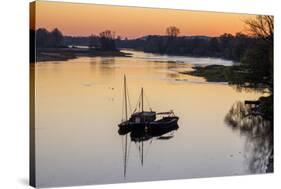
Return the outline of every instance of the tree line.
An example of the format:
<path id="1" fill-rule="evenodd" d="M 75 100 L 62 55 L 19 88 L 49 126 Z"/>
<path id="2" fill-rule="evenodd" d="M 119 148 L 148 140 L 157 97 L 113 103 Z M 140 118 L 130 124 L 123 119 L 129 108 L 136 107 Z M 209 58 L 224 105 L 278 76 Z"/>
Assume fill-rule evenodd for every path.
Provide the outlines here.
<path id="1" fill-rule="evenodd" d="M 240 61 L 242 57 L 244 52 L 248 49 L 252 48 L 256 44 L 256 39 L 253 38 L 241 33 L 237 33 L 236 35 L 228 34 L 226 33 L 218 37 L 198 36 L 177 36 L 179 32 L 179 29 L 171 33 L 170 29 L 167 29 L 167 35 L 163 36 L 155 35 L 151 35 L 141 38 L 136 39 L 128 40 L 117 41 L 117 46 L 121 48 L 128 48 L 140 50 L 147 52 L 174 55 L 192 56 L 199 57 L 214 57 L 227 59 L 236 61 Z"/>
<path id="2" fill-rule="evenodd" d="M 56 48 L 63 47 L 64 43 L 64 37 L 62 33 L 59 29 L 56 28 L 51 31 L 46 30 L 48 29 L 42 28 L 38 28 L 35 33 L 36 45 L 37 48 Z"/>
<path id="3" fill-rule="evenodd" d="M 247 29 L 247 33 L 236 33 L 235 35 L 227 33 L 221 35 L 217 37 L 199 36 L 179 36 L 181 30 L 175 26 L 171 26 L 166 29 L 166 35 L 151 35 L 135 39 L 128 39 L 116 41 L 118 47 L 125 48 L 129 48 L 139 50 L 146 52 L 174 55 L 179 55 L 201 57 L 212 57 L 232 60 L 241 63 L 232 67 L 228 71 L 227 75 L 230 83 L 239 87 L 262 88 L 266 88 L 273 92 L 273 49 L 274 27 L 274 23 L 273 16 L 257 16 L 244 22 Z"/>
<path id="4" fill-rule="evenodd" d="M 235 67 L 229 74 L 233 84 L 234 83 L 244 85 L 249 83 L 254 85 L 261 82 L 268 85 L 273 91 L 273 39 L 274 33 L 273 16 L 258 16 L 254 19 L 246 20 L 245 24 L 248 28 L 248 34 L 238 33 L 234 35 L 226 33 L 217 37 L 199 36 L 179 36 L 181 30 L 175 26 L 171 26 L 165 29 L 166 35 L 150 35 L 135 39 L 121 39 L 121 37 L 116 37 L 115 32 L 108 30 L 101 32 L 97 35 L 92 35 L 85 37 L 81 37 L 63 36 L 62 32 L 56 28 L 49 32 L 44 28 L 40 28 L 35 31 L 37 48 L 56 48 L 81 45 L 88 46 L 90 50 L 115 51 L 119 48 L 128 48 L 147 52 L 174 55 L 178 55 L 202 57 L 211 57 L 222 58 L 236 61 L 242 63 L 240 67 Z"/>
<path id="5" fill-rule="evenodd" d="M 250 35 L 253 42 L 250 47 L 243 51 L 240 59 L 241 65 L 235 67 L 231 70 L 230 74 L 230 79 L 232 83 L 242 87 L 259 88 L 267 88 L 273 96 L 273 82 L 274 76 L 273 67 L 273 49 L 274 27 L 274 21 L 273 16 L 258 16 L 254 19 L 250 19 L 245 21 L 249 35 Z"/>
<path id="6" fill-rule="evenodd" d="M 65 48 L 69 46 L 73 46 L 73 47 L 81 45 L 82 46 L 88 46 L 90 50 L 91 49 L 109 51 L 116 51 L 117 49 L 115 43 L 115 34 L 114 32 L 110 30 L 106 30 L 102 32 L 97 36 L 92 34 L 90 36 L 84 37 L 80 37 L 64 36 L 62 32 L 57 28 L 51 31 L 46 30 L 48 29 L 42 28 L 40 28 L 35 31 L 36 47 L 39 48 Z"/>

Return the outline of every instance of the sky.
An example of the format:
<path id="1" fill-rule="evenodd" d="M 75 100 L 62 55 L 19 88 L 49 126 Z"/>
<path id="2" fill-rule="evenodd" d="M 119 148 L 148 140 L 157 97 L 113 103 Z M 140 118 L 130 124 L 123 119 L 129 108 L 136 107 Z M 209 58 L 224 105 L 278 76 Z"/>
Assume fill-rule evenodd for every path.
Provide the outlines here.
<path id="1" fill-rule="evenodd" d="M 105 30 L 111 30 L 115 32 L 117 36 L 132 38 L 141 37 L 147 35 L 164 35 L 167 27 L 172 26 L 179 27 L 181 36 L 190 35 L 218 36 L 224 33 L 229 33 L 234 34 L 238 32 L 246 32 L 244 21 L 255 17 L 255 15 L 222 13 L 213 12 L 193 11 L 184 10 L 164 9 L 117 6 L 89 4 L 69 3 L 56 2 L 38 1 L 36 3 L 36 22 L 35 26 L 37 29 L 42 27 L 51 30 L 58 27 L 63 33 L 64 35 L 79 36 L 88 36 L 92 34 L 98 35 L 101 32 Z"/>

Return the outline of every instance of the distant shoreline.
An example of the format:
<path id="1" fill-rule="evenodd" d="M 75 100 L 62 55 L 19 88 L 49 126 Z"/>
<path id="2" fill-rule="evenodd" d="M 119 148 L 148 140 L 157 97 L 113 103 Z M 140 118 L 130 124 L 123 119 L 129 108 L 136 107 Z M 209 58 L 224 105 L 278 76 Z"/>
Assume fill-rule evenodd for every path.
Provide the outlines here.
<path id="1" fill-rule="evenodd" d="M 57 61 L 64 61 L 81 57 L 129 57 L 132 54 L 119 51 L 105 51 L 93 49 L 81 48 L 38 48 L 36 52 L 36 58 L 35 62 Z"/>

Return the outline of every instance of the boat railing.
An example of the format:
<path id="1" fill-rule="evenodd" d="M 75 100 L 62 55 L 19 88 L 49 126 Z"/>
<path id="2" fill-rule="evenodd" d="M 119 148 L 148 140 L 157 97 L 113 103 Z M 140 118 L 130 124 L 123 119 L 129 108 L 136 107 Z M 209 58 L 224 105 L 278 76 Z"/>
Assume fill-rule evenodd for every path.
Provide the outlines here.
<path id="1" fill-rule="evenodd" d="M 173 111 L 172 109 L 171 111 L 165 112 L 158 112 L 157 115 L 164 115 L 175 116 L 174 112 Z"/>

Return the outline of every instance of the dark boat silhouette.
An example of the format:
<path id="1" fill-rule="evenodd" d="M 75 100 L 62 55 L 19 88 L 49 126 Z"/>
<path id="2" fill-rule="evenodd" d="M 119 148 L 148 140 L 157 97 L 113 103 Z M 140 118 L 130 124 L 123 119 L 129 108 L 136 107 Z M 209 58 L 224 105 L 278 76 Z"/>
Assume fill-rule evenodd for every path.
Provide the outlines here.
<path id="1" fill-rule="evenodd" d="M 177 123 L 179 118 L 174 115 L 173 111 L 155 113 L 150 107 L 149 110 L 144 110 L 144 91 L 142 87 L 137 105 L 132 114 L 128 118 L 128 105 L 130 108 L 130 103 L 126 81 L 126 76 L 124 76 L 124 93 L 123 116 L 125 117 L 118 126 L 119 128 L 118 133 L 125 139 L 122 145 L 124 152 L 124 179 L 126 179 L 127 170 L 127 166 L 129 159 L 129 155 L 131 143 L 132 142 L 137 145 L 137 148 L 139 152 L 141 164 L 143 167 L 144 163 L 144 154 L 145 142 L 147 146 L 148 145 L 147 149 L 146 154 L 153 140 L 169 140 L 174 137 L 174 133 L 179 127 Z M 128 136 L 130 136 L 130 142 L 128 137 Z"/>
<path id="2" fill-rule="evenodd" d="M 178 127 L 177 122 L 179 118 L 179 117 L 175 116 L 173 111 L 172 110 L 168 112 L 161 112 L 157 113 L 150 108 L 150 110 L 145 112 L 144 107 L 144 91 L 142 87 L 141 92 L 137 105 L 137 106 L 134 111 L 128 119 L 128 101 L 130 105 L 126 80 L 126 76 L 124 76 L 124 96 L 125 116 L 125 120 L 124 120 L 118 125 L 119 127 L 119 134 L 123 135 L 135 130 L 136 131 L 144 130 L 144 129 L 152 134 L 155 134 L 167 131 L 171 129 L 179 128 Z M 159 117 L 160 115 L 160 118 L 156 118 Z"/>
<path id="3" fill-rule="evenodd" d="M 177 124 L 172 124 L 174 125 L 164 128 L 151 130 L 149 129 L 137 130 L 133 129 L 130 134 L 131 141 L 137 142 L 141 141 L 145 141 L 150 139 L 152 138 L 163 139 L 167 137 L 167 138 L 171 138 L 172 137 L 162 136 L 164 135 L 178 129 L 179 128 Z"/>
<path id="4" fill-rule="evenodd" d="M 127 170 L 127 166 L 129 161 L 130 154 L 129 156 L 130 151 L 131 144 L 135 144 L 138 150 L 141 164 L 142 167 L 144 164 L 145 154 L 146 156 L 154 140 L 165 140 L 167 141 L 171 139 L 175 136 L 175 132 L 178 128 L 177 124 L 176 123 L 173 127 L 169 127 L 169 128 L 155 130 L 155 132 L 152 132 L 146 129 L 133 129 L 130 133 L 122 134 L 118 133 L 122 136 L 122 149 L 124 154 L 123 158 L 124 164 L 124 169 L 123 171 L 124 179 L 126 179 Z M 144 150 L 146 146 L 146 151 L 144 151 Z"/>

